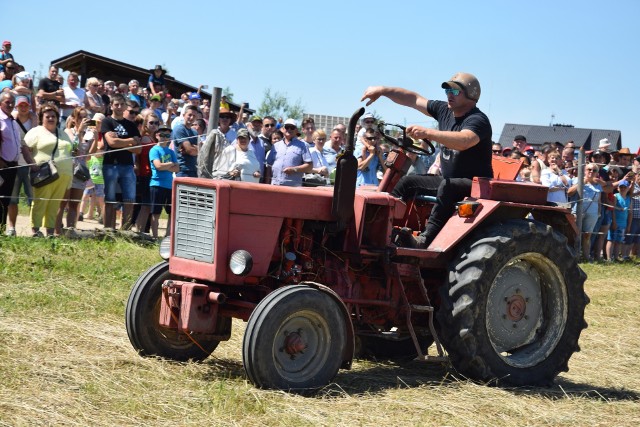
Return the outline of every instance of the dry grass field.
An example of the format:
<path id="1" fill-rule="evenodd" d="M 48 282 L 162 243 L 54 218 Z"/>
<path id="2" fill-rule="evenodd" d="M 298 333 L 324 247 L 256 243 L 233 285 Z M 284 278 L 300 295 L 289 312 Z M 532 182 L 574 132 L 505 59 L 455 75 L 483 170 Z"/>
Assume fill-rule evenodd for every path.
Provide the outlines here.
<path id="1" fill-rule="evenodd" d="M 178 363 L 138 356 L 129 343 L 124 325 L 124 309 L 128 293 L 138 275 L 158 260 L 156 247 L 144 247 L 123 241 L 110 242 L 18 239 L 0 238 L 0 426 L 155 426 L 176 425 L 250 426 L 263 425 L 344 426 L 419 425 L 486 426 L 532 425 L 537 426 L 640 426 L 640 264 L 583 265 L 589 277 L 585 288 L 591 299 L 586 314 L 589 325 L 580 339 L 582 350 L 570 360 L 570 371 L 559 376 L 552 388 L 516 389 L 489 387 L 459 378 L 445 366 L 415 363 L 356 361 L 351 371 L 340 371 L 334 382 L 312 398 L 254 388 L 246 378 L 241 362 L 242 322 L 235 321 L 232 339 L 221 344 L 213 355 L 203 363 Z"/>

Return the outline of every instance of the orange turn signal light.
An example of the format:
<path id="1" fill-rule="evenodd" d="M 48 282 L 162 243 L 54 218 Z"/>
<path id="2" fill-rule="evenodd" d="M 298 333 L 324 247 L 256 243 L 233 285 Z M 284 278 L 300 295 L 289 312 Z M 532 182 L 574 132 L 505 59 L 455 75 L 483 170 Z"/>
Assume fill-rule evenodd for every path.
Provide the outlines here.
<path id="1" fill-rule="evenodd" d="M 464 202 L 459 202 L 457 206 L 458 215 L 461 217 L 473 217 L 481 205 L 481 204 L 477 202 L 466 201 Z"/>

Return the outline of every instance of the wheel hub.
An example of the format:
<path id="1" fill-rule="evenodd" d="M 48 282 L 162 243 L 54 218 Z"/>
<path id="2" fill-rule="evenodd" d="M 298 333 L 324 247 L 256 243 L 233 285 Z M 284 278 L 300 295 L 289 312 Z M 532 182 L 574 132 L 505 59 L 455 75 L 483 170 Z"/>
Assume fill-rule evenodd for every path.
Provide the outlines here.
<path id="1" fill-rule="evenodd" d="M 515 349 L 520 348 L 534 341 L 538 329 L 542 321 L 542 297 L 541 293 L 542 283 L 540 276 L 534 268 L 527 261 L 519 260 L 505 267 L 496 278 L 490 291 L 487 304 L 487 329 L 492 342 L 497 351 L 501 353 L 508 353 Z"/>
<path id="2" fill-rule="evenodd" d="M 286 336 L 284 344 L 284 351 L 288 354 L 293 358 L 299 353 L 303 353 L 307 346 L 301 335 L 301 330 L 296 332 L 288 333 Z"/>
<path id="3" fill-rule="evenodd" d="M 519 321 L 525 316 L 526 310 L 526 302 L 525 298 L 520 295 L 515 294 L 511 296 L 507 301 L 507 315 L 509 319 L 515 322 Z"/>

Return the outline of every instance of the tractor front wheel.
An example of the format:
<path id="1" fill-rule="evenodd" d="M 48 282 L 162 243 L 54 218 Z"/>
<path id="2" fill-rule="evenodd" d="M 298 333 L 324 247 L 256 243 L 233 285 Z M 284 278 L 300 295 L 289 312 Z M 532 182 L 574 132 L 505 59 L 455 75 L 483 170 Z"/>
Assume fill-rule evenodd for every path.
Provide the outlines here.
<path id="1" fill-rule="evenodd" d="M 253 311 L 247 325 L 243 341 L 243 363 L 249 379 L 258 387 L 303 392 L 326 385 L 334 378 L 342 362 L 341 356 L 347 342 L 347 328 L 341 311 L 332 297 L 320 290 L 306 285 L 292 285 L 275 290 L 265 297 Z"/>
<path id="2" fill-rule="evenodd" d="M 167 279 L 176 278 L 169 273 L 169 264 L 163 261 L 153 266 L 139 277 L 130 294 L 126 307 L 125 320 L 127 332 L 131 343 L 141 356 L 157 356 L 179 361 L 195 360 L 199 361 L 208 357 L 218 346 L 220 340 L 214 339 L 209 335 L 194 333 L 189 335 L 176 329 L 165 328 L 159 325 L 162 293 L 162 285 Z M 220 328 L 230 328 L 230 318 L 217 318 Z"/>

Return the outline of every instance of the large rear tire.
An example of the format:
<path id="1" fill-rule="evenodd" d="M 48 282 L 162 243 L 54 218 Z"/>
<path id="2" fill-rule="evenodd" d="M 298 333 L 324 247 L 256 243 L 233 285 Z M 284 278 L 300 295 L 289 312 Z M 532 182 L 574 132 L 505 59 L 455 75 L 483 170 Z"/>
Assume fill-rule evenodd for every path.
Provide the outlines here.
<path id="1" fill-rule="evenodd" d="M 178 361 L 194 360 L 199 361 L 208 357 L 217 347 L 220 341 L 205 334 L 191 333 L 192 340 L 184 333 L 175 329 L 166 328 L 159 325 L 163 282 L 173 277 L 169 272 L 169 264 L 164 261 L 153 266 L 139 277 L 130 294 L 126 308 L 126 328 L 131 343 L 141 356 L 157 356 Z M 218 322 L 225 322 L 225 327 L 230 327 L 228 318 L 218 318 Z"/>
<path id="2" fill-rule="evenodd" d="M 329 383 L 335 376 L 342 362 L 342 354 L 347 342 L 347 328 L 342 313 L 333 298 L 320 290 L 304 285 L 292 285 L 275 290 L 265 297 L 252 312 L 247 325 L 243 341 L 243 363 L 249 379 L 258 387 L 303 392 L 321 387 Z"/>
<path id="3" fill-rule="evenodd" d="M 587 325 L 584 319 L 584 310 L 589 301 L 584 291 L 585 274 L 578 266 L 574 252 L 568 247 L 566 238 L 545 224 L 533 221 L 513 220 L 490 226 L 476 233 L 450 266 L 449 281 L 441 288 L 442 304 L 438 312 L 442 341 L 456 370 L 467 377 L 484 382 L 506 383 L 514 385 L 549 385 L 560 371 L 568 371 L 568 361 L 574 352 L 579 351 L 578 340 L 581 332 Z"/>

